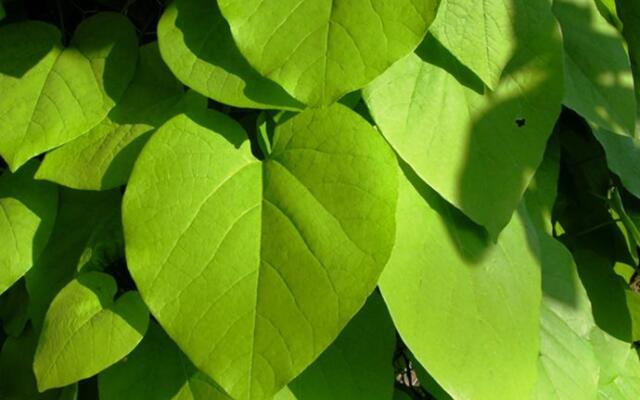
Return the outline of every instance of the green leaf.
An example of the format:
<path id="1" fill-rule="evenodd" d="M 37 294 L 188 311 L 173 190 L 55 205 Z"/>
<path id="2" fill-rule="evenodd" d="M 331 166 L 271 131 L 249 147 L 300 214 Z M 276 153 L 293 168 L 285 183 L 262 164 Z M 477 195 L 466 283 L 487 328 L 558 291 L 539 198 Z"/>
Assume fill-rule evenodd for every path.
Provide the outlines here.
<path id="1" fill-rule="evenodd" d="M 44 249 L 53 227 L 57 211 L 58 194 L 56 186 L 50 183 L 35 181 L 33 177 L 39 165 L 39 161 L 33 160 L 15 173 L 6 170 L 0 178 L 0 237 L 4 238 L 0 242 L 0 295 L 9 288 L 31 268 Z"/>
<path id="2" fill-rule="evenodd" d="M 40 179 L 46 179 L 72 188 L 90 190 L 103 190 L 113 188 L 126 183 L 138 154 L 154 130 L 173 116 L 191 109 L 206 108 L 206 100 L 194 93 L 185 93 L 182 85 L 173 76 L 161 60 L 156 43 L 152 43 L 141 48 L 138 67 L 133 80 L 120 101 L 103 121 L 84 135 L 47 154 L 36 176 Z"/>
<path id="3" fill-rule="evenodd" d="M 639 259 L 638 254 L 638 246 L 640 246 L 640 231 L 634 222 L 627 213 L 618 189 L 613 186 L 608 193 L 608 201 L 609 211 L 613 219 L 617 221 L 618 226 L 625 237 L 630 254 L 635 264 L 637 264 Z"/>
<path id="4" fill-rule="evenodd" d="M 74 392 L 76 384 L 71 388 L 57 389 L 49 390 L 43 393 L 39 393 L 36 384 L 36 380 L 32 370 L 32 364 L 37 343 L 38 337 L 32 328 L 28 327 L 21 337 L 10 337 L 4 342 L 0 356 L 0 391 L 0 395 L 3 399 L 14 400 L 72 400 L 65 396 L 69 391 Z"/>
<path id="5" fill-rule="evenodd" d="M 498 86 L 501 75 L 519 44 L 513 27 L 514 21 L 528 23 L 525 15 L 521 15 L 517 12 L 531 0 L 441 0 L 440 8 L 436 19 L 430 31 L 452 54 L 477 75 L 492 90 Z"/>
<path id="6" fill-rule="evenodd" d="M 60 194 L 58 213 L 53 231 L 45 249 L 38 261 L 26 275 L 26 286 L 30 297 L 29 312 L 30 317 L 37 331 L 39 331 L 46 312 L 51 302 L 58 292 L 72 280 L 77 272 L 81 255 L 87 251 L 88 246 L 105 242 L 100 239 L 98 232 L 110 233 L 102 228 L 119 215 L 121 196 L 118 190 L 100 192 L 78 191 L 67 189 L 61 189 Z"/>
<path id="7" fill-rule="evenodd" d="M 204 95 L 217 101 L 237 107 L 258 108 L 300 109 L 303 105 L 286 93 L 282 87 L 262 76 L 250 66 L 241 54 L 232 37 L 228 24 L 221 15 L 216 0 L 175 0 L 164 12 L 158 26 L 158 39 L 163 59 L 175 75 L 186 85 Z"/>
<path id="8" fill-rule="evenodd" d="M 299 399 L 310 400 L 350 400 L 354 399 L 383 400 L 391 399 L 394 387 L 394 370 L 392 362 L 396 341 L 395 330 L 385 305 L 380 295 L 374 292 L 360 311 L 349 323 L 336 340 L 325 352 L 298 377 L 289 384 L 289 388 Z"/>
<path id="9" fill-rule="evenodd" d="M 6 13 L 3 5 L 1 0 L 0 3 L 0 20 L 4 19 L 6 15 Z"/>
<path id="10" fill-rule="evenodd" d="M 546 1 L 535 1 L 517 12 L 527 13 L 526 24 L 514 26 L 518 39 L 528 44 L 521 47 L 509 63 L 495 92 L 485 93 L 483 84 L 432 37 L 428 36 L 416 52 L 397 63 L 365 89 L 364 97 L 379 128 L 403 160 L 428 184 L 447 200 L 476 222 L 486 227 L 495 238 L 509 221 L 538 165 L 542 160 L 547 139 L 559 114 L 562 95 L 562 64 L 558 29 Z"/>
<path id="11" fill-rule="evenodd" d="M 380 279 L 380 288 L 401 337 L 417 359 L 443 388 L 455 399 L 524 399 L 530 396 L 536 382 L 537 373 L 539 306 L 541 297 L 539 263 L 528 239 L 529 232 L 521 216 L 515 216 L 494 244 L 484 231 L 444 201 L 405 167 L 406 178 L 401 179 L 397 212 L 397 230 L 396 243 L 389 261 Z"/>
<path id="12" fill-rule="evenodd" d="M 600 399 L 636 399 L 640 397 L 640 362 L 637 351 L 633 345 L 617 339 L 600 330 L 595 330 L 591 337 L 595 351 L 600 363 L 601 367 L 598 392 Z"/>
<path id="13" fill-rule="evenodd" d="M 53 387 L 61 387 L 92 376 L 113 364 L 131 352 L 142 339 L 149 323 L 149 313 L 138 293 L 134 291 L 126 292 L 114 300 L 118 288 L 115 280 L 109 275 L 99 272 L 89 272 L 80 275 L 63 288 L 53 300 L 46 314 L 35 355 L 33 367 L 40 392 Z"/>
<path id="14" fill-rule="evenodd" d="M 98 378 L 99 396 L 101 400 L 137 400 L 141 399 L 164 400 L 231 400 L 219 387 L 204 374 L 197 369 L 158 325 L 151 322 L 144 338 L 138 347 L 125 358 L 99 374 Z"/>
<path id="15" fill-rule="evenodd" d="M 63 49 L 60 42 L 60 34 L 55 27 L 41 22 L 31 21 L 8 25 L 0 28 L 0 91 L 3 95 L 0 99 L 0 108 L 3 112 L 0 122 L 0 154 L 14 171 L 32 157 L 77 138 L 99 123 L 122 95 L 134 73 L 137 49 L 135 31 L 126 18 L 114 13 L 100 13 L 80 23 L 69 48 Z"/>
<path id="16" fill-rule="evenodd" d="M 553 10 L 560 23 L 563 33 L 566 89 L 564 103 L 589 121 L 607 130 L 630 136 L 634 135 L 636 120 L 636 101 L 634 95 L 633 80 L 629 60 L 623 45 L 623 40 L 618 31 L 607 22 L 599 13 L 593 0 L 555 0 Z"/>
<path id="17" fill-rule="evenodd" d="M 539 239 L 542 269 L 542 281 L 543 295 L 540 322 L 540 352 L 538 381 L 534 398 L 543 400 L 558 399 L 594 399 L 598 389 L 599 366 L 589 339 L 590 332 L 595 327 L 587 294 L 578 277 L 577 270 L 570 253 L 564 246 L 543 232 L 539 232 Z"/>
<path id="18" fill-rule="evenodd" d="M 620 177 L 622 183 L 626 189 L 637 197 L 640 197 L 640 139 L 618 134 L 599 128 L 596 126 L 592 126 L 593 133 L 604 149 L 609 169 Z"/>
<path id="19" fill-rule="evenodd" d="M 288 387 L 285 387 L 277 393 L 273 398 L 275 400 L 298 400 L 297 398 L 291 391 Z"/>
<path id="20" fill-rule="evenodd" d="M 24 330 L 28 321 L 28 308 L 29 300 L 24 281 L 21 279 L 8 290 L 0 297 L 0 319 L 4 331 L 8 336 L 19 337 Z"/>
<path id="21" fill-rule="evenodd" d="M 396 0 L 392 1 L 343 0 L 218 0 L 221 11 L 229 23 L 234 38 L 241 52 L 260 73 L 278 83 L 296 98 L 305 103 L 313 106 L 331 104 L 348 92 L 362 88 L 391 65 L 411 52 L 419 44 L 435 16 L 438 4 L 438 0 Z"/>
<path id="22" fill-rule="evenodd" d="M 394 217 L 397 189 L 395 158 L 380 135 L 358 115 L 340 104 L 325 108 L 305 111 L 277 126 L 269 158 L 261 163 L 251 155 L 246 135 L 237 124 L 223 115 L 212 111 L 194 117 L 178 116 L 160 128 L 144 148 L 136 164 L 124 198 L 123 216 L 128 267 L 153 315 L 197 367 L 209 375 L 235 399 L 266 399 L 272 396 L 311 363 L 329 345 L 366 300 L 388 258 L 394 240 Z"/>

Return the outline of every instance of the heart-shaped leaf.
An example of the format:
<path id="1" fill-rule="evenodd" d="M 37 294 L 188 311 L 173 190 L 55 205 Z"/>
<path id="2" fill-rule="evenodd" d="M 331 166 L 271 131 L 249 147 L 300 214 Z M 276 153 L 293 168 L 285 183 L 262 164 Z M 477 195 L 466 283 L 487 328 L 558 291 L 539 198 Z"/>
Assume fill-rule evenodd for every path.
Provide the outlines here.
<path id="1" fill-rule="evenodd" d="M 330 344 L 371 293 L 393 245 L 397 178 L 394 156 L 380 135 L 364 119 L 340 104 L 328 108 L 308 110 L 286 121 L 276 128 L 271 154 L 262 163 L 252 156 L 243 130 L 226 116 L 210 111 L 197 117 L 178 116 L 160 128 L 141 153 L 126 191 L 123 210 L 128 267 L 153 315 L 198 368 L 207 373 L 235 399 L 269 399 L 316 358 Z"/>
<path id="2" fill-rule="evenodd" d="M 50 388 L 64 386 L 92 376 L 113 364 L 131 352 L 142 339 L 147 328 L 149 317 L 147 309 L 138 293 L 133 291 L 124 293 L 114 301 L 113 297 L 117 291 L 117 284 L 111 276 L 100 272 L 89 272 L 80 275 L 61 290 L 52 302 L 46 314 L 35 355 L 33 367 L 40 392 Z"/>
<path id="3" fill-rule="evenodd" d="M 296 98 L 309 105 L 330 104 L 347 93 L 363 87 L 392 64 L 412 51 L 421 41 L 435 16 L 438 4 L 438 0 L 396 0 L 392 1 L 342 0 L 218 0 L 221 11 L 229 23 L 234 38 L 241 52 L 254 67 L 265 76 L 277 82 Z"/>
<path id="4" fill-rule="evenodd" d="M 55 27 L 41 22 L 31 21 L 7 25 L 0 28 L 0 106 L 2 112 L 0 120 L 0 154 L 14 171 L 31 158 L 45 151 L 68 142 L 85 133 L 100 122 L 123 94 L 134 73 L 137 54 L 137 40 L 133 26 L 125 17 L 114 13 L 100 13 L 80 23 L 69 48 L 62 49 L 60 34 Z"/>

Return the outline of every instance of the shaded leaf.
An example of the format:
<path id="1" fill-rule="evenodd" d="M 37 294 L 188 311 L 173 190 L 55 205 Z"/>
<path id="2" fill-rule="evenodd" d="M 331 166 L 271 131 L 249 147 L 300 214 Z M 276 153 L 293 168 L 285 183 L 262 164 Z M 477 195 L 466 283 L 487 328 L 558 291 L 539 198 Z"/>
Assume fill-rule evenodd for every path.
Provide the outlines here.
<path id="1" fill-rule="evenodd" d="M 354 399 L 385 400 L 391 399 L 394 387 L 394 370 L 392 360 L 396 342 L 395 330 L 383 300 L 378 293 L 374 293 L 369 298 L 366 304 L 341 333 L 328 349 L 299 376 L 289 384 L 289 388 L 298 399 L 311 400 L 350 400 Z"/>
<path id="2" fill-rule="evenodd" d="M 143 340 L 137 348 L 127 357 L 101 373 L 98 377 L 100 400 L 136 400 L 140 399 L 153 400 L 231 400 L 211 379 L 197 369 L 158 325 L 152 321 Z"/>
<path id="3" fill-rule="evenodd" d="M 593 0 L 555 0 L 553 10 L 560 23 L 563 33 L 566 89 L 564 103 L 589 121 L 607 130 L 630 136 L 634 135 L 636 120 L 636 102 L 633 90 L 633 81 L 629 60 L 623 45 L 622 37 L 615 28 L 608 24 L 600 14 Z"/>
<path id="4" fill-rule="evenodd" d="M 53 228 L 57 212 L 58 192 L 56 186 L 50 183 L 35 181 L 33 177 L 39 165 L 39 161 L 33 160 L 15 173 L 6 170 L 0 177 L 0 232 L 1 239 L 0 246 L 0 295 L 9 288 L 29 270 L 42 253 Z"/>
<path id="5" fill-rule="evenodd" d="M 103 242 L 93 233 L 97 231 L 108 232 L 101 228 L 120 213 L 120 206 L 121 196 L 118 190 L 101 192 L 76 191 L 69 189 L 61 189 L 57 218 L 49 242 L 38 261 L 25 277 L 27 290 L 30 296 L 29 315 L 37 331 L 41 328 L 43 319 L 51 301 L 64 286 L 73 279 L 77 272 L 81 255 L 86 252 L 87 246 L 92 243 L 97 244 Z"/>

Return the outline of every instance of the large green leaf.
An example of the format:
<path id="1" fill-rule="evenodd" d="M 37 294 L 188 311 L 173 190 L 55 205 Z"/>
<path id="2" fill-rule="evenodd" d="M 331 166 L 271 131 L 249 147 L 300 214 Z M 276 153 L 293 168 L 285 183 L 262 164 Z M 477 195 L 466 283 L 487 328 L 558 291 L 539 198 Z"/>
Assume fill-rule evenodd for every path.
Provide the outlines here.
<path id="1" fill-rule="evenodd" d="M 542 160 L 546 143 L 560 110 L 562 95 L 562 71 L 561 48 L 557 26 L 546 1 L 536 1 L 516 9 L 523 16 L 515 21 L 513 29 L 519 41 L 528 43 L 519 48 L 507 67 L 495 92 L 485 92 L 484 85 L 430 35 L 415 53 L 397 63 L 366 88 L 364 97 L 379 128 L 397 152 L 425 182 L 476 222 L 485 226 L 494 238 L 509 221 L 538 165 Z"/>
<path id="2" fill-rule="evenodd" d="M 173 116 L 189 109 L 206 108 L 206 100 L 194 93 L 185 93 L 182 85 L 173 76 L 161 60 L 156 43 L 152 43 L 141 48 L 138 67 L 133 80 L 120 101 L 103 121 L 84 135 L 47 154 L 37 174 L 37 178 L 50 180 L 75 189 L 98 190 L 109 189 L 126 183 L 136 158 L 154 129 L 158 127 Z"/>
<path id="3" fill-rule="evenodd" d="M 396 0 L 392 1 L 364 0 L 218 0 L 221 11 L 228 21 L 234 38 L 241 52 L 259 72 L 279 83 L 293 96 L 309 105 L 330 104 L 347 93 L 364 86 L 398 60 L 410 53 L 420 42 L 436 14 L 438 0 Z"/>
<path id="4" fill-rule="evenodd" d="M 628 57 L 623 45 L 622 36 L 599 13 L 593 0 L 555 0 L 553 10 L 559 21 L 563 32 L 566 89 L 564 103 L 592 123 L 613 132 L 633 136 L 636 122 L 636 101 L 634 95 L 633 80 Z"/>
<path id="5" fill-rule="evenodd" d="M 392 362 L 396 342 L 395 331 L 384 302 L 378 293 L 373 293 L 362 309 L 350 322 L 333 344 L 312 364 L 299 376 L 289 384 L 289 388 L 299 400 L 349 400 L 356 399 L 379 400 L 391 400 L 394 387 L 394 370 Z"/>
<path id="6" fill-rule="evenodd" d="M 83 134 L 99 123 L 122 95 L 134 73 L 136 60 L 137 42 L 133 27 L 126 18 L 114 13 L 101 13 L 87 19 L 80 24 L 69 47 L 63 50 L 60 40 L 60 34 L 55 27 L 41 22 L 31 21 L 12 24 L 0 28 L 0 117 L 0 154 L 14 171 L 33 156 L 70 141 Z"/>
<path id="7" fill-rule="evenodd" d="M 155 317 L 196 366 L 208 374 L 236 399 L 262 399 L 271 397 L 315 359 L 329 345 L 366 300 L 388 258 L 394 239 L 394 214 L 397 192 L 395 158 L 380 135 L 358 115 L 341 105 L 300 113 L 277 127 L 270 156 L 263 163 L 252 157 L 244 131 L 229 118 L 212 111 L 194 117 L 178 116 L 160 128 L 144 148 L 136 164 L 125 195 L 123 213 L 127 259 L 132 276 Z"/>
<path id="8" fill-rule="evenodd" d="M 50 303 L 60 290 L 70 282 L 81 266 L 79 264 L 82 254 L 86 254 L 89 245 L 101 245 L 100 234 L 107 233 L 107 241 L 111 236 L 110 231 L 102 228 L 106 225 L 110 225 L 112 220 L 120 215 L 120 206 L 121 196 L 118 190 L 101 192 L 77 191 L 63 188 L 60 192 L 58 211 L 55 226 L 46 247 L 38 261 L 26 275 L 26 286 L 30 297 L 29 310 L 30 317 L 38 332 Z"/>
<path id="9" fill-rule="evenodd" d="M 465 65 L 478 75 L 489 88 L 495 89 L 500 81 L 501 74 L 511 58 L 518 45 L 518 37 L 513 31 L 513 23 L 521 21 L 527 23 L 526 16 L 515 12 L 532 0 L 441 0 L 441 5 L 430 32 L 453 54 Z"/>
<path id="10" fill-rule="evenodd" d="M 380 279 L 380 287 L 401 337 L 418 360 L 444 389 L 455 399 L 526 399 L 532 394 L 537 375 L 539 308 L 541 297 L 539 263 L 527 237 L 529 233 L 521 216 L 515 216 L 494 244 L 484 231 L 444 201 L 405 167 L 406 176 L 400 183 L 397 211 L 397 230 L 396 243 L 389 262 Z"/>
<path id="11" fill-rule="evenodd" d="M 35 181 L 33 177 L 40 163 L 35 160 L 22 167 L 15 173 L 6 170 L 0 178 L 0 238 L 0 295 L 11 286 L 31 268 L 44 249 L 54 224 L 57 211 L 58 194 L 56 186 L 49 183 Z"/>
<path id="12" fill-rule="evenodd" d="M 197 369 L 158 325 L 152 322 L 144 338 L 138 347 L 124 359 L 101 373 L 98 377 L 100 400 L 231 400 L 213 381 Z"/>
<path id="13" fill-rule="evenodd" d="M 114 300 L 118 288 L 114 279 L 109 275 L 99 272 L 89 272 L 80 275 L 63 288 L 53 300 L 47 312 L 35 355 L 33 366 L 39 389 L 43 391 L 50 388 L 61 387 L 92 376 L 113 364 L 131 352 L 142 339 L 149 323 L 149 315 L 145 305 L 137 292 L 133 291 L 126 292 Z"/>
<path id="14" fill-rule="evenodd" d="M 237 107 L 299 109 L 302 105 L 285 92 L 280 86 L 261 75 L 251 67 L 241 54 L 232 38 L 229 26 L 220 13 L 216 0 L 175 0 L 165 11 L 158 25 L 158 38 L 163 58 L 171 70 L 184 84 L 217 101 Z"/>

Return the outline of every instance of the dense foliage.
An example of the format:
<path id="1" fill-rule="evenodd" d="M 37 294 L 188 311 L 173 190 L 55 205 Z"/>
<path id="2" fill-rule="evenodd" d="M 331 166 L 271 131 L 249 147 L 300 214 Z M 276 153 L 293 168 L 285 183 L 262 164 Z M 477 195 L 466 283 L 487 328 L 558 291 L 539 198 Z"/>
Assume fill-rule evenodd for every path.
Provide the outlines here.
<path id="1" fill-rule="evenodd" d="M 640 399 L 640 275 L 640 1 L 631 0 L 172 0 L 0 0 L 0 399 L 203 400 L 401 400 Z"/>

